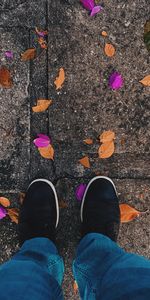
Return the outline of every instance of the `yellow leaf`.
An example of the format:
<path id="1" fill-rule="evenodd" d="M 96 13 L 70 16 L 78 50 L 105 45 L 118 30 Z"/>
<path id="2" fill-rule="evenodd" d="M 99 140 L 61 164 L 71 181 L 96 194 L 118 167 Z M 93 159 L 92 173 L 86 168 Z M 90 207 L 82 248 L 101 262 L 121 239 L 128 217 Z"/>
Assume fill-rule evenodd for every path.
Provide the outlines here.
<path id="1" fill-rule="evenodd" d="M 102 144 L 99 148 L 98 153 L 100 158 L 109 158 L 114 152 L 114 148 L 115 150 L 114 146 L 114 142 L 112 141 L 110 142 L 106 142 Z"/>
<path id="2" fill-rule="evenodd" d="M 115 49 L 113 45 L 112 44 L 106 43 L 105 46 L 105 50 L 104 48 L 105 54 L 109 57 L 113 57 L 115 53 Z"/>
<path id="3" fill-rule="evenodd" d="M 9 199 L 8 199 L 4 197 L 0 197 L 0 204 L 4 206 L 5 207 L 9 207 L 10 206 L 10 202 Z"/>
<path id="4" fill-rule="evenodd" d="M 101 34 L 102 36 L 107 37 L 108 35 L 106 31 L 102 31 Z"/>
<path id="5" fill-rule="evenodd" d="M 119 205 L 120 209 L 120 215 L 121 223 L 125 223 L 131 221 L 137 217 L 140 216 L 141 213 L 132 207 L 126 204 L 121 204 Z"/>
<path id="6" fill-rule="evenodd" d="M 17 224 L 18 224 L 19 214 L 19 209 L 17 208 L 10 208 L 12 209 L 7 209 L 7 213 L 12 221 L 16 223 Z"/>
<path id="7" fill-rule="evenodd" d="M 34 48 L 29 48 L 31 49 L 27 49 L 22 55 L 21 53 L 21 59 L 24 61 L 31 60 L 35 58 L 36 53 L 36 49 Z"/>
<path id="8" fill-rule="evenodd" d="M 10 88 L 12 85 L 12 81 L 11 77 L 10 72 L 5 66 L 2 66 L 0 69 L 0 85 L 5 88 Z"/>
<path id="9" fill-rule="evenodd" d="M 52 146 L 52 145 L 49 144 L 47 147 L 38 147 L 38 149 L 42 157 L 49 159 L 52 159 L 53 161 L 54 155 L 54 150 Z"/>
<path id="10" fill-rule="evenodd" d="M 74 281 L 73 288 L 75 296 L 76 295 L 78 291 L 78 286 L 76 281 Z"/>
<path id="11" fill-rule="evenodd" d="M 52 100 L 38 99 L 37 101 L 37 105 L 32 107 L 33 112 L 42 112 L 46 110 L 52 103 Z"/>
<path id="12" fill-rule="evenodd" d="M 90 168 L 90 163 L 89 158 L 90 157 L 86 156 L 79 160 L 79 161 L 84 167 L 89 168 Z"/>
<path id="13" fill-rule="evenodd" d="M 112 131 L 105 131 L 100 135 L 99 139 L 100 137 L 100 142 L 103 143 L 113 141 L 115 138 L 115 133 Z"/>
<path id="14" fill-rule="evenodd" d="M 140 81 L 139 82 L 143 84 L 145 86 L 150 86 L 150 75 L 148 75 L 145 77 Z"/>
<path id="15" fill-rule="evenodd" d="M 84 142 L 84 143 L 89 145 L 93 144 L 93 140 L 89 138 L 82 141 Z"/>
<path id="16" fill-rule="evenodd" d="M 55 79 L 54 83 L 56 86 L 56 90 L 59 89 L 63 88 L 62 87 L 63 82 L 64 84 L 65 78 L 65 73 L 63 68 L 60 68 L 58 77 L 56 77 L 56 81 Z"/>

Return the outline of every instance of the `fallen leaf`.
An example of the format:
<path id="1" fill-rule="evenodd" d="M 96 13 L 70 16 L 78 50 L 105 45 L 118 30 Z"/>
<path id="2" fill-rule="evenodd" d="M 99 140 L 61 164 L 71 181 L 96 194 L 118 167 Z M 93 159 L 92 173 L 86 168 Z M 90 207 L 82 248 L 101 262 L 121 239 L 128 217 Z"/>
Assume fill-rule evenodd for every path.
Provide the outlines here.
<path id="1" fill-rule="evenodd" d="M 4 218 L 5 216 L 6 218 L 7 213 L 6 209 L 1 206 L 0 207 L 0 220 Z"/>
<path id="2" fill-rule="evenodd" d="M 7 213 L 8 215 L 12 221 L 12 222 L 16 222 L 14 223 L 18 224 L 19 214 L 19 209 L 17 208 L 9 208 L 11 209 L 7 209 Z"/>
<path id="3" fill-rule="evenodd" d="M 143 84 L 145 86 L 150 86 L 150 75 L 148 75 L 145 77 L 140 81 L 139 82 Z"/>
<path id="4" fill-rule="evenodd" d="M 50 143 L 51 145 L 51 139 L 46 135 L 42 134 L 38 134 L 38 138 L 34 139 L 33 144 L 34 142 L 35 146 L 40 147 L 47 147 Z"/>
<path id="5" fill-rule="evenodd" d="M 108 35 L 106 31 L 102 31 L 101 34 L 103 37 L 107 37 Z"/>
<path id="6" fill-rule="evenodd" d="M 131 221 L 137 217 L 139 217 L 141 213 L 141 212 L 138 211 L 132 207 L 126 204 L 121 204 L 119 205 L 120 209 L 120 215 L 121 213 L 120 217 L 121 223 L 125 223 Z"/>
<path id="7" fill-rule="evenodd" d="M 78 286 L 76 281 L 74 281 L 73 288 L 75 296 L 76 295 L 78 291 Z"/>
<path id="8" fill-rule="evenodd" d="M 86 156 L 79 160 L 79 161 L 81 164 L 82 165 L 87 168 L 90 168 L 90 163 L 89 158 L 90 157 Z"/>
<path id="9" fill-rule="evenodd" d="M 148 51 L 150 52 L 150 20 L 149 20 L 145 23 L 144 28 L 144 42 Z"/>
<path id="10" fill-rule="evenodd" d="M 76 188 L 75 192 L 76 198 L 78 201 L 82 201 L 84 195 L 87 185 L 82 183 L 83 184 L 81 184 Z"/>
<path id="11" fill-rule="evenodd" d="M 25 197 L 26 194 L 24 192 L 20 192 L 19 195 L 19 203 L 22 205 L 24 201 Z"/>
<path id="12" fill-rule="evenodd" d="M 38 40 L 39 45 L 40 43 L 41 48 L 46 49 L 47 49 L 47 44 L 46 40 L 42 37 L 39 37 Z"/>
<path id="13" fill-rule="evenodd" d="M 36 49 L 34 48 L 29 48 L 31 49 L 27 49 L 22 55 L 21 53 L 21 59 L 24 61 L 26 61 L 34 59 L 36 54 Z"/>
<path id="14" fill-rule="evenodd" d="M 122 147 L 126 146 L 125 145 L 125 141 L 126 142 L 124 137 L 122 137 L 120 142 Z"/>
<path id="15" fill-rule="evenodd" d="M 47 30 L 45 31 L 41 31 L 37 29 L 39 28 L 35 27 L 35 30 L 38 35 L 42 37 L 46 36 L 47 34 L 48 36 L 48 31 Z"/>
<path id="16" fill-rule="evenodd" d="M 102 144 L 99 148 L 98 153 L 100 158 L 107 158 L 111 157 L 114 152 L 115 148 L 114 146 L 114 142 L 112 141 L 108 142 L 106 142 Z"/>
<path id="17" fill-rule="evenodd" d="M 10 72 L 5 66 L 2 66 L 0 69 L 0 85 L 5 88 L 11 88 L 12 86 L 12 81 L 11 77 Z"/>
<path id="18" fill-rule="evenodd" d="M 42 112 L 46 110 L 52 103 L 52 100 L 38 99 L 37 101 L 37 105 L 32 107 L 33 112 Z"/>
<path id="19" fill-rule="evenodd" d="M 8 198 L 2 197 L 0 197 L 0 204 L 4 206 L 5 207 L 9 207 L 10 206 L 10 202 Z"/>
<path id="20" fill-rule="evenodd" d="M 82 141 L 86 144 L 89 145 L 93 144 L 93 140 L 89 138 Z"/>
<path id="21" fill-rule="evenodd" d="M 5 57 L 8 58 L 13 59 L 13 52 L 8 50 L 8 51 L 5 52 Z"/>
<path id="22" fill-rule="evenodd" d="M 106 55 L 109 57 L 113 57 L 115 55 L 115 51 L 116 51 L 113 45 L 109 43 L 106 43 L 105 46 L 104 50 Z"/>
<path id="23" fill-rule="evenodd" d="M 63 209 L 68 207 L 68 205 L 65 201 L 61 200 L 59 202 L 59 208 L 63 208 Z"/>
<path id="24" fill-rule="evenodd" d="M 64 84 L 65 78 L 65 73 L 63 68 L 60 68 L 58 77 L 56 77 L 56 81 L 55 79 L 54 83 L 56 86 L 56 90 L 59 89 L 63 88 L 62 87 L 63 82 Z"/>
<path id="25" fill-rule="evenodd" d="M 109 130 L 110 131 L 105 131 L 101 134 L 99 138 L 100 138 L 100 142 L 103 143 L 110 142 L 114 140 L 115 138 L 115 133 L 114 132 Z"/>
<path id="26" fill-rule="evenodd" d="M 109 80 L 109 85 L 112 89 L 116 90 L 120 89 L 123 85 L 123 79 L 121 75 L 121 74 L 118 73 L 118 72 L 114 72 L 110 75 Z"/>
<path id="27" fill-rule="evenodd" d="M 38 147 L 38 149 L 42 157 L 49 159 L 52 159 L 53 161 L 54 157 L 54 150 L 52 146 L 52 145 L 49 144 L 47 147 Z"/>

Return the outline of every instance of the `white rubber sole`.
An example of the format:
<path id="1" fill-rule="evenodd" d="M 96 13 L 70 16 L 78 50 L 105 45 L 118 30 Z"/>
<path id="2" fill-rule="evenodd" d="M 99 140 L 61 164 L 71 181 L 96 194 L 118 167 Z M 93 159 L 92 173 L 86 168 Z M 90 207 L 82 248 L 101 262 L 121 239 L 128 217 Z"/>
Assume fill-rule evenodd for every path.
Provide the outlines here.
<path id="1" fill-rule="evenodd" d="M 37 179 L 33 181 L 32 181 L 28 188 L 34 183 L 37 182 L 41 181 L 47 183 L 52 189 L 54 193 L 55 197 L 56 206 L 57 216 L 55 227 L 55 229 L 58 225 L 59 219 L 59 208 L 58 199 L 57 195 L 56 190 L 52 182 L 46 179 L 39 178 L 41 179 Z"/>
<path id="2" fill-rule="evenodd" d="M 115 190 L 115 191 L 117 195 L 117 191 L 114 183 L 109 177 L 103 176 L 97 176 L 93 178 L 92 178 L 90 182 L 88 184 L 85 191 L 81 205 L 80 215 L 81 219 L 81 222 L 83 222 L 83 209 L 86 195 L 88 191 L 89 187 L 92 183 L 94 181 L 97 179 L 98 179 L 102 178 L 100 179 L 105 179 L 112 183 L 113 186 Z"/>

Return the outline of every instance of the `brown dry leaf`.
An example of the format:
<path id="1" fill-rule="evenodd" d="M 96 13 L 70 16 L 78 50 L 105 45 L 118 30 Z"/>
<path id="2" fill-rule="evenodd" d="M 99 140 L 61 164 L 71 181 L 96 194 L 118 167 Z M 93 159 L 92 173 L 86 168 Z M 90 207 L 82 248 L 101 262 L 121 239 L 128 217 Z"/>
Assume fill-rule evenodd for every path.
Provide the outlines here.
<path id="1" fill-rule="evenodd" d="M 93 140 L 89 138 L 82 141 L 86 144 L 89 145 L 93 144 Z"/>
<path id="2" fill-rule="evenodd" d="M 116 50 L 115 49 L 113 45 L 108 43 L 106 43 L 105 46 L 104 50 L 106 55 L 109 57 L 113 57 L 115 53 Z"/>
<path id="3" fill-rule="evenodd" d="M 74 294 L 76 295 L 78 291 L 78 286 L 76 281 L 74 281 L 73 288 Z"/>
<path id="4" fill-rule="evenodd" d="M 102 144 L 99 148 L 98 153 L 100 158 L 109 158 L 113 154 L 115 149 L 114 144 L 114 143 L 112 140 L 111 142 L 107 142 Z"/>
<path id="5" fill-rule="evenodd" d="M 143 84 L 145 86 L 150 86 L 150 75 L 148 75 L 145 77 L 140 81 L 139 82 Z"/>
<path id="6" fill-rule="evenodd" d="M 99 138 L 101 143 L 104 143 L 113 141 L 115 138 L 115 133 L 114 132 L 109 130 L 110 131 L 105 131 L 101 134 Z"/>
<path id="7" fill-rule="evenodd" d="M 59 203 L 59 208 L 67 208 L 68 206 L 68 205 L 64 200 L 60 200 Z"/>
<path id="8" fill-rule="evenodd" d="M 52 103 L 52 100 L 38 99 L 37 101 L 37 105 L 32 107 L 33 112 L 42 112 L 46 110 Z"/>
<path id="9" fill-rule="evenodd" d="M 141 213 L 132 207 L 126 204 L 121 204 L 119 205 L 120 209 L 120 217 L 121 223 L 125 223 L 131 221 L 137 217 L 139 217 Z"/>
<path id="10" fill-rule="evenodd" d="M 126 146 L 125 145 L 125 138 L 123 136 L 120 142 L 122 147 Z"/>
<path id="11" fill-rule="evenodd" d="M 90 168 L 90 163 L 89 158 L 90 157 L 86 156 L 79 160 L 79 161 L 84 167 L 89 168 Z"/>
<path id="12" fill-rule="evenodd" d="M 12 222 L 16 222 L 14 223 L 18 224 L 19 214 L 19 209 L 17 208 L 9 208 L 11 209 L 7 209 L 7 213 L 12 221 Z"/>
<path id="13" fill-rule="evenodd" d="M 38 147 L 38 149 L 42 157 L 49 159 L 52 159 L 53 161 L 54 157 L 54 150 L 52 146 L 52 145 L 49 144 L 47 147 Z"/>
<path id="14" fill-rule="evenodd" d="M 21 59 L 24 61 L 31 60 L 35 58 L 36 53 L 36 49 L 34 48 L 29 48 L 31 49 L 27 49 L 22 55 L 21 53 Z"/>
<path id="15" fill-rule="evenodd" d="M 11 77 L 10 72 L 5 66 L 2 66 L 0 69 L 0 85 L 5 88 L 11 88 L 12 86 L 12 81 Z"/>
<path id="16" fill-rule="evenodd" d="M 58 77 L 56 77 L 56 81 L 55 79 L 54 83 L 56 86 L 56 90 L 59 89 L 63 88 L 62 87 L 63 82 L 64 84 L 65 78 L 65 73 L 63 68 L 60 68 Z"/>
<path id="17" fill-rule="evenodd" d="M 9 207 L 10 205 L 10 200 L 9 199 L 4 197 L 0 197 L 0 204 L 5 207 Z"/>
<path id="18" fill-rule="evenodd" d="M 101 34 L 102 36 L 107 37 L 108 35 L 106 31 L 102 31 Z"/>
<path id="19" fill-rule="evenodd" d="M 22 205 L 24 201 L 25 195 L 27 195 L 23 192 L 20 192 L 19 195 L 19 203 Z"/>

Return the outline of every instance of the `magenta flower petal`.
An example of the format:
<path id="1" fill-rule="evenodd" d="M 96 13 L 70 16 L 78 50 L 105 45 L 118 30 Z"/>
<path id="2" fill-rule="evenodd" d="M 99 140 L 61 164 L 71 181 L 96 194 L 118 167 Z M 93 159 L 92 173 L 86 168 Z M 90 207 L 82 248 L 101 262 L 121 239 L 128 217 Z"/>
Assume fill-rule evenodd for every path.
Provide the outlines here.
<path id="1" fill-rule="evenodd" d="M 49 137 L 45 135 L 41 134 L 38 134 L 38 138 L 34 139 L 34 141 L 33 141 L 36 146 L 39 147 L 47 147 L 50 143 L 51 142 Z"/>
<path id="2" fill-rule="evenodd" d="M 91 10 L 90 16 L 94 16 L 98 13 L 104 8 L 100 6 L 96 6 L 92 8 L 94 9 Z"/>
<path id="3" fill-rule="evenodd" d="M 89 10 L 90 11 L 93 9 L 95 4 L 94 5 L 94 0 L 80 0 L 80 1 L 85 9 Z"/>
<path id="4" fill-rule="evenodd" d="M 110 75 L 109 80 L 109 85 L 111 88 L 116 90 L 122 87 L 123 85 L 123 79 L 121 75 L 121 74 L 118 73 L 118 72 L 114 72 Z"/>
<path id="5" fill-rule="evenodd" d="M 13 59 L 13 52 L 11 51 L 6 51 L 5 53 L 5 57 Z"/>
<path id="6" fill-rule="evenodd" d="M 41 134 L 36 135 L 40 138 L 47 139 L 45 140 L 50 140 L 50 139 L 47 135 Z"/>
<path id="7" fill-rule="evenodd" d="M 76 198 L 78 201 L 82 201 L 86 188 L 87 185 L 85 184 L 80 184 L 76 189 L 75 193 L 76 197 Z"/>
<path id="8" fill-rule="evenodd" d="M 7 213 L 6 209 L 1 206 L 0 207 L 0 220 L 4 218 L 7 214 Z"/>

